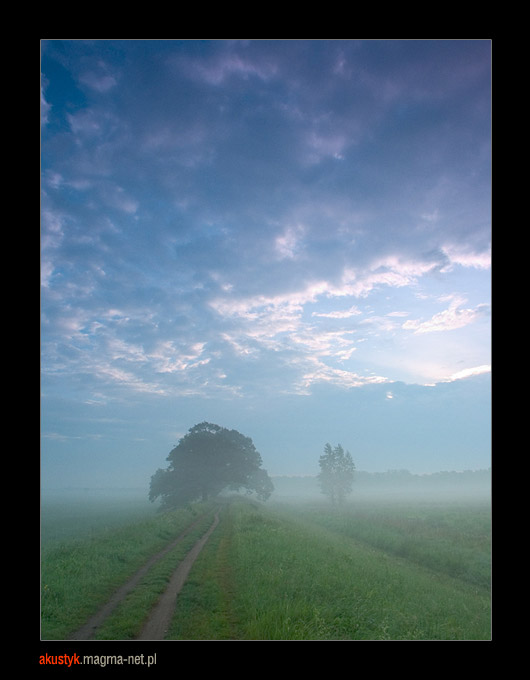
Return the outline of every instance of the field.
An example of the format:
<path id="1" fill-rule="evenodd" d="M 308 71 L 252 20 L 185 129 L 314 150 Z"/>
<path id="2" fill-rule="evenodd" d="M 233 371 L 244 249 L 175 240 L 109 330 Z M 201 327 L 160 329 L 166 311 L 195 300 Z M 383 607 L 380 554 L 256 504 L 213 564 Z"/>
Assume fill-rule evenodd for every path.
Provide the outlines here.
<path id="1" fill-rule="evenodd" d="M 491 640 L 491 537 L 490 508 L 487 502 L 391 502 L 353 501 L 337 510 L 323 500 L 260 503 L 236 497 L 161 514 L 141 503 L 128 506 L 130 514 L 111 512 L 114 521 L 109 521 L 104 505 L 83 528 L 77 520 L 75 536 L 64 514 L 43 511 L 42 568 L 42 640 L 67 639 L 110 599 L 114 592 L 178 535 L 183 537 L 146 571 L 95 631 L 95 639 L 136 640 L 150 611 L 164 592 L 174 570 L 211 523 L 215 511 L 219 509 L 219 523 L 196 560 L 178 596 L 166 639 L 186 640 Z"/>

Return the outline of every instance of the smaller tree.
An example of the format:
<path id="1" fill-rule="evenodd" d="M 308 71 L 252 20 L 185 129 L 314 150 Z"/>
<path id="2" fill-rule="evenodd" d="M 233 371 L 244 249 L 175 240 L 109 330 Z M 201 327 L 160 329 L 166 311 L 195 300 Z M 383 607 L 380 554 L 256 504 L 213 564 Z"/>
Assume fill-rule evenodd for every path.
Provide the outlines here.
<path id="1" fill-rule="evenodd" d="M 319 457 L 320 472 L 318 476 L 319 483 L 323 494 L 329 496 L 333 504 L 342 504 L 346 495 L 351 493 L 354 476 L 355 466 L 350 453 L 344 450 L 340 443 L 333 449 L 328 442 L 324 449 L 324 454 Z"/>

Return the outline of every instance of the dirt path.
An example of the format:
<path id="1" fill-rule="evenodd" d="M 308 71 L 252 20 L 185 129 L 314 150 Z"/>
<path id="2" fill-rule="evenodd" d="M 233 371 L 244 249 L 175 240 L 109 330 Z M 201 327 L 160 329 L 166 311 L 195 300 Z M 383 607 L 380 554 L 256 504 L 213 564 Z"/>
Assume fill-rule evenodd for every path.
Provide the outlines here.
<path id="1" fill-rule="evenodd" d="M 202 516 L 197 519 L 181 533 L 178 537 L 162 550 L 149 559 L 147 563 L 135 573 L 133 577 L 117 590 L 107 603 L 80 628 L 67 638 L 70 640 L 88 640 L 92 639 L 97 629 L 116 607 L 137 585 L 150 568 L 171 550 L 202 520 Z M 188 554 L 177 570 L 178 573 L 183 564 L 188 562 L 190 556 L 195 550 L 200 543 L 201 545 L 195 556 L 187 568 L 186 576 L 194 560 L 206 542 L 219 520 L 218 513 L 215 516 L 214 522 L 205 535 L 199 540 Z M 182 583 L 178 589 L 182 588 Z"/>
<path id="2" fill-rule="evenodd" d="M 203 536 L 194 546 L 179 565 L 174 573 L 166 590 L 152 611 L 137 640 L 163 640 L 169 627 L 174 610 L 178 593 L 179 593 L 186 579 L 193 564 L 219 522 L 219 517 L 217 512 L 213 522 L 208 530 Z"/>

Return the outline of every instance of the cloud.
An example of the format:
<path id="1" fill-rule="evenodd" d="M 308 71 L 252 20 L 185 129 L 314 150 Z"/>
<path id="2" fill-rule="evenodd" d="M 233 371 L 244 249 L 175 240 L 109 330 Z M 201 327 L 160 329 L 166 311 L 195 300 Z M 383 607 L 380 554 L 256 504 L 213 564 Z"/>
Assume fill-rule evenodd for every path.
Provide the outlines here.
<path id="1" fill-rule="evenodd" d="M 489 247 L 487 250 L 476 252 L 467 244 L 451 244 L 442 246 L 442 250 L 449 260 L 449 267 L 456 265 L 471 268 L 486 270 L 491 268 L 491 251 Z"/>
<path id="2" fill-rule="evenodd" d="M 139 202 L 130 195 L 127 192 L 122 186 L 102 185 L 102 194 L 106 203 L 110 206 L 126 213 L 131 214 L 136 213 L 139 207 Z"/>
<path id="3" fill-rule="evenodd" d="M 273 57 L 261 58 L 254 53 L 249 55 L 243 43 L 228 43 L 224 41 L 210 44 L 213 49 L 208 56 L 192 59 L 181 56 L 170 58 L 169 62 L 178 66 L 184 75 L 204 82 L 210 85 L 219 87 L 232 77 L 245 80 L 252 76 L 267 81 L 276 74 L 278 68 Z"/>
<path id="4" fill-rule="evenodd" d="M 209 364 L 210 358 L 200 358 L 203 353 L 206 343 L 202 342 L 193 343 L 187 351 L 183 351 L 175 346 L 174 341 L 166 341 L 158 344 L 154 351 L 152 351 L 147 357 L 154 362 L 154 370 L 160 373 L 170 373 L 181 372 Z"/>
<path id="5" fill-rule="evenodd" d="M 131 372 L 109 364 L 102 362 L 93 367 L 94 376 L 108 382 L 110 379 L 110 382 L 126 388 L 134 393 L 145 393 L 163 395 L 167 395 L 167 390 L 160 385 L 152 381 L 144 381 L 138 376 Z"/>
<path id="6" fill-rule="evenodd" d="M 86 72 L 80 75 L 79 81 L 94 90 L 100 93 L 106 93 L 108 92 L 117 85 L 117 79 L 111 74 L 104 72 L 106 69 L 105 65 L 100 62 L 99 65 L 103 72 L 98 73 L 91 71 Z"/>
<path id="7" fill-rule="evenodd" d="M 327 331 L 323 331 L 313 327 L 306 327 L 291 335 L 290 338 L 295 348 L 302 349 L 307 353 L 313 356 L 331 356 L 343 360 L 348 359 L 355 350 L 350 336 L 354 334 L 355 330 Z"/>
<path id="8" fill-rule="evenodd" d="M 71 436 L 60 433 L 52 432 L 47 433 L 43 433 L 42 436 L 45 439 L 50 439 L 55 441 L 64 442 L 71 440 L 81 439 L 82 437 L 79 435 L 75 436 Z"/>
<path id="9" fill-rule="evenodd" d="M 302 366 L 304 367 L 303 374 L 297 382 L 295 386 L 295 391 L 300 394 L 311 395 L 311 387 L 316 384 L 321 383 L 325 383 L 346 389 L 357 388 L 367 385 L 378 384 L 382 384 L 393 381 L 385 377 L 373 375 L 363 376 L 348 370 L 332 367 L 313 357 L 301 361 Z"/>
<path id="10" fill-rule="evenodd" d="M 102 121 L 99 115 L 94 110 L 85 110 L 72 114 L 68 114 L 67 117 L 72 132 L 76 135 L 92 136 L 93 137 L 100 135 L 102 131 Z"/>
<path id="11" fill-rule="evenodd" d="M 458 380 L 464 379 L 491 372 L 491 365 L 482 365 L 476 367 L 465 369 L 455 373 L 441 382 L 452 382 Z"/>
<path id="12" fill-rule="evenodd" d="M 275 239 L 275 248 L 280 259 L 294 259 L 300 251 L 300 245 L 303 235 L 305 229 L 301 226 L 297 226 L 295 227 L 288 227 L 284 233 Z"/>
<path id="13" fill-rule="evenodd" d="M 313 130 L 308 133 L 305 142 L 307 149 L 307 153 L 306 158 L 309 163 L 318 163 L 327 158 L 332 158 L 336 160 L 343 160 L 346 147 L 351 143 L 347 135 L 338 133 L 323 133 Z"/>
<path id="14" fill-rule="evenodd" d="M 351 306 L 349 309 L 341 311 L 323 312 L 312 312 L 313 317 L 329 318 L 336 319 L 344 319 L 349 318 L 362 314 L 362 312 L 355 306 Z"/>
<path id="15" fill-rule="evenodd" d="M 45 86 L 45 80 L 43 77 L 41 85 L 41 126 L 45 126 L 48 122 L 49 118 L 49 114 L 51 109 L 51 105 L 46 101 L 44 92 Z"/>
<path id="16" fill-rule="evenodd" d="M 475 441 L 483 460 L 489 363 L 491 120 L 490 46 L 488 41 L 220 40 L 56 40 L 42 42 L 42 209 L 41 232 L 43 422 L 47 478 L 54 478 L 47 461 L 64 448 L 72 460 L 116 459 L 118 475 L 131 438 L 144 440 L 136 455 L 148 469 L 140 484 L 159 466 L 155 460 L 200 418 L 248 432 L 273 464 L 307 472 L 312 441 L 326 441 L 326 428 L 343 441 L 359 441 L 370 466 L 408 467 L 413 448 L 425 469 L 439 465 L 425 462 L 435 447 L 466 465 Z M 427 396 L 432 405 L 418 441 L 418 404 Z M 465 419 L 479 438 L 442 425 L 459 419 Z M 93 418 L 102 414 L 120 421 L 116 430 Z M 86 438 L 94 431 L 106 438 L 97 445 Z M 85 472 L 72 464 L 72 477 L 82 480 Z M 381 429 L 381 411 L 392 420 Z"/>
<path id="17" fill-rule="evenodd" d="M 477 169 L 476 151 L 485 134 L 470 123 L 468 92 L 449 77 L 448 58 L 468 85 L 475 83 L 483 99 L 484 74 L 466 65 L 479 62 L 472 45 L 422 45 L 428 64 L 407 43 L 338 41 L 140 41 L 86 42 L 47 43 L 43 62 L 42 115 L 57 125 L 44 140 L 42 267 L 46 344 L 56 368 L 61 350 L 68 354 L 62 365 L 85 370 L 89 354 L 106 369 L 98 374 L 117 384 L 166 390 L 250 386 L 238 371 L 260 362 L 264 381 L 272 366 L 291 366 L 284 379 L 291 384 L 322 382 L 354 386 L 367 383 L 366 375 L 392 376 L 388 356 L 400 342 L 420 340 L 430 333 L 471 326 L 487 309 L 455 298 L 445 310 L 434 315 L 411 294 L 426 291 L 427 301 L 453 289 L 452 276 L 483 275 L 490 265 L 488 224 L 477 217 L 463 225 L 487 194 Z M 364 363 L 370 342 L 382 344 L 371 352 L 369 370 Z"/>
<path id="18" fill-rule="evenodd" d="M 410 294 L 420 280 L 439 269 L 440 260 L 435 258 L 416 259 L 393 255 L 373 259 L 368 266 L 356 269 L 346 267 L 337 280 L 314 280 L 295 290 L 274 295 L 257 295 L 239 298 L 233 288 L 229 295 L 212 297 L 209 304 L 218 316 L 231 324 L 231 329 L 224 337 L 239 357 L 262 357 L 262 361 L 272 360 L 272 356 L 260 352 L 274 352 L 278 361 L 285 361 L 298 372 L 303 371 L 303 377 L 292 379 L 306 391 L 313 383 L 325 381 L 344 386 L 357 387 L 371 382 L 388 380 L 384 373 L 373 378 L 339 365 L 353 361 L 360 343 L 369 340 L 371 345 L 378 339 L 383 343 L 392 343 L 385 352 L 373 352 L 364 347 L 359 359 L 361 363 L 371 356 L 393 371 L 404 369 L 407 363 L 403 355 L 406 340 L 400 339 L 401 347 L 394 347 L 399 330 L 412 331 L 417 335 L 466 327 L 485 313 L 485 306 L 479 305 L 474 309 L 464 308 L 465 298 L 451 295 L 449 308 L 427 320 L 409 320 L 403 323 L 403 317 L 410 316 L 412 312 L 401 309 L 390 309 L 384 314 L 371 314 L 367 317 L 357 304 L 341 310 L 329 310 L 328 306 L 332 301 L 344 298 L 367 299 L 378 291 L 388 289 L 389 293 L 408 288 L 408 297 L 402 296 L 399 300 L 414 302 L 415 296 Z M 423 361 L 426 376 L 439 375 L 440 367 L 437 361 L 425 355 Z M 391 345 L 399 360 L 385 359 L 384 354 L 392 352 Z M 419 376 L 421 372 L 420 362 L 416 361 L 412 371 Z M 362 336 L 360 330 L 372 327 L 375 332 Z M 309 362 L 309 371 L 303 361 Z M 429 348 L 422 348 L 424 354 Z M 338 327 L 330 327 L 331 322 Z"/>
<path id="19" fill-rule="evenodd" d="M 379 333 L 384 332 L 388 333 L 393 331 L 399 327 L 399 323 L 393 320 L 392 314 L 382 316 L 376 315 L 370 316 L 360 321 L 360 325 L 363 327 L 370 327 L 375 329 Z"/>
<path id="20" fill-rule="evenodd" d="M 450 331 L 464 327 L 476 321 L 485 311 L 485 305 L 480 305 L 474 309 L 460 307 L 466 301 L 462 298 L 458 297 L 453 299 L 448 309 L 434 315 L 431 319 L 426 321 L 414 320 L 410 320 L 404 323 L 402 328 L 406 330 L 412 330 L 417 334 Z"/>

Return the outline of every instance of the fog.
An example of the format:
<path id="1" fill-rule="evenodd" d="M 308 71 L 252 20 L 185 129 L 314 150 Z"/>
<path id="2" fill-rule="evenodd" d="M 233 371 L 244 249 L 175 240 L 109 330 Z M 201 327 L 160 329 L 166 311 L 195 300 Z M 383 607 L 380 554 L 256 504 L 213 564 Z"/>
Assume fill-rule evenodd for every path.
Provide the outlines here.
<path id="1" fill-rule="evenodd" d="M 147 488 L 108 488 L 102 489 L 85 487 L 81 488 L 70 487 L 44 490 L 41 495 L 41 541 L 81 538 L 94 531 L 99 531 L 138 521 L 156 513 L 157 508 L 148 500 Z"/>
<path id="2" fill-rule="evenodd" d="M 159 508 L 158 503 L 148 502 L 148 487 L 120 488 L 78 488 L 70 487 L 44 490 L 41 496 L 41 533 L 43 540 L 70 538 L 136 521 L 155 514 Z M 352 492 L 346 499 L 346 504 L 352 505 L 367 503 L 381 505 L 393 503 L 489 503 L 491 499 L 491 470 L 455 472 L 442 472 L 425 475 L 417 475 L 404 470 L 394 470 L 383 473 L 356 472 Z M 286 504 L 320 503 L 324 506 L 330 505 L 329 499 L 322 493 L 316 476 L 277 476 L 271 478 L 274 485 L 274 491 L 265 506 L 272 505 L 276 502 Z"/>
<path id="3" fill-rule="evenodd" d="M 491 497 L 491 470 L 455 472 L 444 472 L 422 475 L 413 474 L 406 470 L 393 470 L 383 473 L 373 473 L 358 471 L 355 476 L 352 492 L 347 498 L 348 503 L 363 502 L 385 503 L 392 502 L 488 502 Z M 316 476 L 292 477 L 273 477 L 275 490 L 270 499 L 285 502 L 321 501 L 329 502 L 322 494 Z"/>
<path id="4" fill-rule="evenodd" d="M 432 499 L 438 501 L 465 500 L 489 500 L 491 496 L 491 470 L 486 470 L 455 472 L 451 471 L 420 475 L 411 473 L 406 470 L 390 470 L 385 473 L 356 471 L 352 492 L 347 498 L 347 502 L 358 500 L 372 500 L 380 502 L 396 500 L 423 500 Z M 141 508 L 157 506 L 148 501 L 148 485 L 144 486 L 107 488 L 81 487 L 43 488 L 41 497 L 42 505 L 69 508 L 73 506 L 104 506 L 108 508 L 124 506 Z M 327 500 L 321 491 L 317 476 L 306 475 L 304 476 L 270 476 L 275 487 L 270 500 Z"/>

